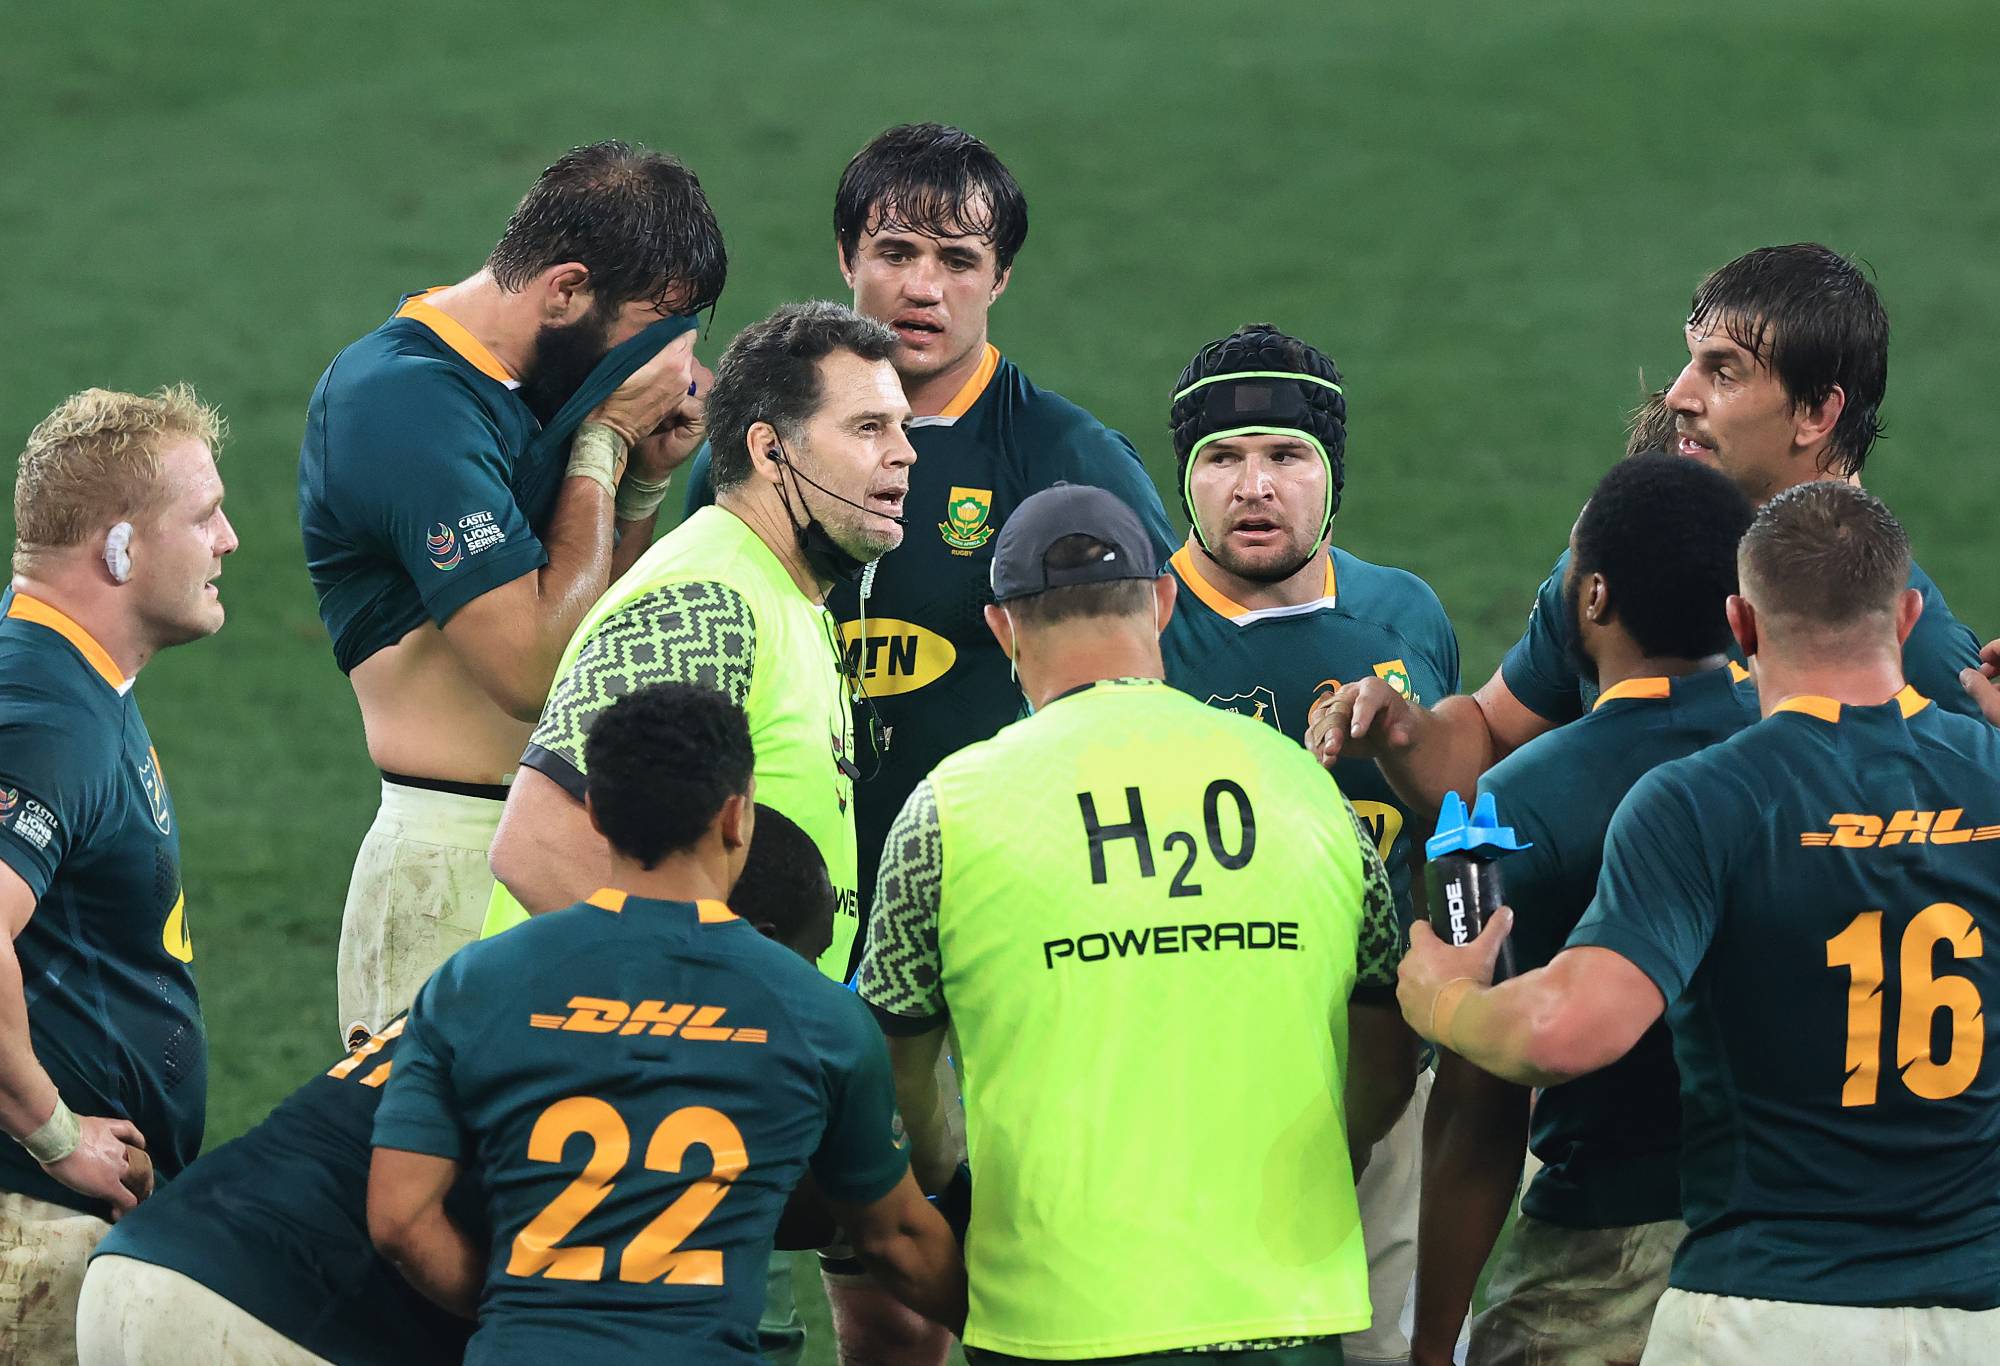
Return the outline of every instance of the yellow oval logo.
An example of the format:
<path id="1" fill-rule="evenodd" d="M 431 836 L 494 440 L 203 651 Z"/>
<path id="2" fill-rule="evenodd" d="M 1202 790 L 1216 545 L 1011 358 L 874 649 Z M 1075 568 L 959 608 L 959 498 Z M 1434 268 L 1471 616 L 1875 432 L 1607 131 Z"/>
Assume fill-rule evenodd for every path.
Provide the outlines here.
<path id="1" fill-rule="evenodd" d="M 183 890 L 178 896 L 163 926 L 162 939 L 163 947 L 168 954 L 182 963 L 192 963 L 194 952 L 185 916 L 185 894 Z"/>
<path id="2" fill-rule="evenodd" d="M 922 626 L 894 619 L 867 618 L 865 638 L 861 633 L 861 621 L 847 622 L 841 626 L 849 671 L 859 678 L 868 694 L 877 698 L 915 692 L 945 675 L 956 661 L 956 648 L 945 638 Z"/>

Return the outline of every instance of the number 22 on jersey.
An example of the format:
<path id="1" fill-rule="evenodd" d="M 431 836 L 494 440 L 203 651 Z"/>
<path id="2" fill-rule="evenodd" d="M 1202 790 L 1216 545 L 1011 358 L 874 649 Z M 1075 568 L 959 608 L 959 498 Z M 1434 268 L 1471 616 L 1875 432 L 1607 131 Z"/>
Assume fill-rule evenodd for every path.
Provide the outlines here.
<path id="1" fill-rule="evenodd" d="M 515 1236 L 506 1270 L 509 1275 L 576 1281 L 596 1281 L 604 1278 L 606 1249 L 597 1246 L 560 1244 L 608 1195 L 630 1158 L 631 1140 L 625 1121 L 610 1104 L 594 1097 L 576 1096 L 559 1101 L 542 1111 L 531 1132 L 526 1155 L 535 1162 L 559 1163 L 570 1139 L 582 1134 L 593 1148 L 581 1171 Z M 719 1286 L 724 1283 L 723 1254 L 718 1250 L 684 1249 L 681 1245 L 716 1208 L 749 1164 L 743 1138 L 735 1124 L 719 1111 L 702 1105 L 673 1110 L 653 1131 L 643 1156 L 644 1169 L 677 1175 L 691 1146 L 705 1146 L 712 1156 L 712 1172 L 690 1184 L 631 1240 L 619 1258 L 618 1277 L 624 1282 Z"/>
<path id="2" fill-rule="evenodd" d="M 1983 938 L 1969 913 L 1959 905 L 1939 901 L 1916 914 L 1902 934 L 1898 954 L 1900 1007 L 1896 1028 L 1896 1065 L 1904 1086 L 1919 1099 L 1942 1100 L 1961 1095 L 1976 1077 L 1983 1057 L 1985 1024 L 1979 989 L 1968 977 L 1936 974 L 1934 961 L 1941 943 L 1955 960 L 1983 957 Z M 1874 910 L 1861 913 L 1826 944 L 1828 967 L 1848 969 L 1846 1076 L 1840 1100 L 1844 1108 L 1875 1105 L 1879 1094 L 1885 1003 L 1884 912 Z M 1947 1011 L 1950 1025 L 1949 1053 L 1940 1062 L 1933 1051 L 1935 1015 Z"/>

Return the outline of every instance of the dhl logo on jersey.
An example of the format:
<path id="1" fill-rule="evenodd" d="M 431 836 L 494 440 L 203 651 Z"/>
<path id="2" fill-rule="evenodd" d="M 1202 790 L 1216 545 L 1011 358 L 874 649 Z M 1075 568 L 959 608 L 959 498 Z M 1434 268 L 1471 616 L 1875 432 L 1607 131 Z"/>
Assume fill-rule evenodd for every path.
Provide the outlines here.
<path id="1" fill-rule="evenodd" d="M 917 691 L 944 676 L 955 663 L 956 651 L 950 640 L 918 624 L 887 618 L 867 618 L 865 636 L 861 634 L 862 621 L 843 623 L 841 628 L 848 669 L 872 697 L 886 697 Z"/>
<path id="2" fill-rule="evenodd" d="M 1801 846 L 1857 849 L 1887 847 L 1903 843 L 1949 845 L 2000 839 L 2000 825 L 1970 826 L 1962 824 L 1963 808 L 1940 810 L 1900 810 L 1887 817 L 1870 814 L 1841 813 L 1830 816 L 1827 830 L 1802 832 L 1799 837 Z"/>
<path id="3" fill-rule="evenodd" d="M 769 1040 L 765 1028 L 736 1028 L 719 1024 L 727 1008 L 676 1003 L 670 1006 L 662 1000 L 647 1000 L 634 1005 L 612 999 L 577 996 L 570 998 L 567 1014 L 532 1013 L 528 1021 L 533 1028 L 599 1034 L 634 1035 L 648 1031 L 655 1036 L 678 1035 L 689 1040 L 762 1044 Z"/>

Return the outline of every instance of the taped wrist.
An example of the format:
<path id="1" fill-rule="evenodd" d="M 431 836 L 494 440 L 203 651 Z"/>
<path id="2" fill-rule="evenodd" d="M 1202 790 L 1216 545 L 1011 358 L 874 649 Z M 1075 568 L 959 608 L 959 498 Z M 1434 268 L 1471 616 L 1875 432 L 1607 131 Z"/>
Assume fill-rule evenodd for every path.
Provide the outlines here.
<path id="1" fill-rule="evenodd" d="M 59 1097 L 50 1118 L 34 1132 L 19 1139 L 19 1143 L 41 1164 L 45 1166 L 60 1162 L 74 1152 L 80 1144 L 80 1123 L 78 1118 Z"/>
<path id="2" fill-rule="evenodd" d="M 615 514 L 618 521 L 637 521 L 654 515 L 664 500 L 671 482 L 671 473 L 657 481 L 649 481 L 628 470 L 618 487 L 615 499 Z"/>
<path id="3" fill-rule="evenodd" d="M 610 498 L 617 499 L 618 480 L 628 448 L 623 436 L 603 423 L 585 422 L 579 428 L 572 442 L 566 476 L 587 478 L 598 484 Z"/>
<path id="4" fill-rule="evenodd" d="M 1451 1039 L 1451 1029 L 1458 1011 L 1465 998 L 1481 985 L 1472 977 L 1458 977 L 1450 980 L 1441 987 L 1433 999 L 1430 1015 L 1430 1023 L 1424 1035 L 1447 1049 L 1456 1052 Z"/>

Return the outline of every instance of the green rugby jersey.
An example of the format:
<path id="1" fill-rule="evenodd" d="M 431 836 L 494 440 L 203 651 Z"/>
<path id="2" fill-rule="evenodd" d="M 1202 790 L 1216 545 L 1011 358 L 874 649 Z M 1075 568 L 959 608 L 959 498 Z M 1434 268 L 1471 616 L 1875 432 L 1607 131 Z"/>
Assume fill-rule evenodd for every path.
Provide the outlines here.
<path id="1" fill-rule="evenodd" d="M 964 1091 L 973 1198 L 966 1248 L 970 1286 L 969 1347 L 1038 1359 L 1092 1358 L 1336 1334 L 1369 1324 L 1367 1274 L 1342 1114 L 1350 998 L 1390 1005 L 1401 936 L 1382 863 L 1336 785 L 1302 748 L 1270 730 L 1147 679 L 1121 679 L 1080 688 L 946 760 L 913 792 L 887 842 L 857 988 L 889 1033 L 925 1033 L 949 1019 Z"/>
<path id="2" fill-rule="evenodd" d="M 1517 914 L 1510 940 L 1520 972 L 1544 966 L 1560 951 L 1593 899 L 1601 867 L 1605 834 L 1620 800 L 1647 771 L 1727 738 L 1758 719 L 1756 693 L 1741 670 L 1731 666 L 1681 678 L 1630 678 L 1601 693 L 1589 714 L 1531 741 L 1482 775 L 1478 791 L 1493 794 L 1500 819 L 1531 845 L 1498 865 L 1507 901 Z M 1574 1229 L 1627 1226 L 1679 1218 L 1679 1077 L 1673 1063 L 1671 1037 L 1664 1022 L 1655 1025 L 1627 1055 L 1607 1068 L 1542 1091 L 1532 1110 L 1531 1148 L 1543 1164 L 1523 1197 L 1522 1208 L 1533 1217 Z"/>
<path id="3" fill-rule="evenodd" d="M 418 993 L 375 1125 L 374 1146 L 450 1157 L 472 1172 L 485 1190 L 492 1250 L 467 1363 L 588 1360 L 594 1366 L 757 1361 L 757 1324 L 775 1232 L 787 1197 L 808 1168 L 829 1199 L 867 1204 L 888 1194 L 906 1174 L 885 1043 L 859 1000 L 716 902 L 658 902 L 607 890 L 457 952 Z"/>
<path id="4" fill-rule="evenodd" d="M 518 395 L 519 382 L 470 332 L 419 295 L 407 296 L 391 319 L 339 352 L 322 376 L 310 401 L 299 467 L 300 526 L 309 570 L 339 666 L 346 672 L 428 620 L 441 626 L 466 603 L 547 563 L 538 535 L 552 513 L 567 467 L 569 441 L 589 410 L 694 321 L 675 317 L 651 325 L 607 355 L 545 428 Z"/>
<path id="5" fill-rule="evenodd" d="M 1596 684 L 1580 675 L 1575 664 L 1575 623 L 1563 604 L 1563 582 L 1570 556 L 1565 549 L 1538 590 L 1524 634 L 1503 659 L 1501 676 L 1509 689 L 1529 710 L 1557 725 L 1582 715 L 1596 694 Z M 1911 687 L 1946 710 L 1977 716 L 1977 704 L 1965 693 L 1957 675 L 1964 669 L 1978 665 L 1979 643 L 1971 630 L 1952 615 L 1939 588 L 1914 562 L 1908 586 L 1923 595 L 1923 612 L 1903 648 L 1903 670 Z M 1729 655 L 1740 664 L 1743 657 L 1732 642 Z"/>
<path id="6" fill-rule="evenodd" d="M 1911 689 L 1874 708 L 1799 696 L 1725 742 L 1656 769 L 1639 781 L 1612 819 L 1596 899 L 1568 943 L 1610 948 L 1640 967 L 1665 995 L 1682 1083 L 1682 1202 L 1690 1233 L 1676 1255 L 1670 1283 L 1684 1290 L 1750 1298 L 1867 1306 L 2000 1307 L 2000 1067 L 1984 1057 L 1999 1044 L 2000 956 L 1987 954 L 1984 937 L 2000 931 L 2000 728 L 1942 711 Z"/>
<path id="7" fill-rule="evenodd" d="M 1324 594 L 1316 601 L 1296 607 L 1250 610 L 1238 605 L 1203 577 L 1200 552 L 1185 546 L 1170 561 L 1181 590 L 1161 643 L 1167 683 L 1211 705 L 1247 714 L 1303 744 L 1308 711 L 1318 696 L 1370 674 L 1383 678 L 1413 702 L 1432 703 L 1459 690 L 1459 643 L 1441 603 L 1426 583 L 1406 571 L 1365 561 L 1331 547 Z M 1374 837 L 1393 883 L 1399 916 L 1409 921 L 1413 846 L 1408 810 L 1372 761 L 1349 759 L 1335 765 L 1335 778 Z"/>
<path id="8" fill-rule="evenodd" d="M 910 468 L 904 541 L 878 563 L 859 585 L 837 585 L 827 600 L 841 627 L 849 659 L 890 738 L 877 773 L 871 752 L 857 756 L 864 778 L 856 792 L 861 906 L 872 904 L 874 876 L 886 833 L 913 787 L 947 754 L 991 735 L 1020 715 L 1023 701 L 1008 660 L 984 623 L 982 608 L 991 601 L 990 569 L 994 537 L 1017 505 L 1032 494 L 1061 481 L 1104 487 L 1120 496 L 1141 517 L 1164 563 L 1175 542 L 1157 491 L 1130 441 L 1066 399 L 1036 386 L 989 344 L 981 367 L 938 416 L 914 418 L 907 433 L 919 457 Z M 706 448 L 694 460 L 688 503 L 691 510 L 712 500 Z M 865 712 L 856 734 L 867 736 Z"/>
<path id="9" fill-rule="evenodd" d="M 80 1115 L 122 1117 L 140 1128 L 159 1176 L 170 1179 L 195 1158 L 204 1131 L 207 1078 L 206 1038 L 193 971 L 174 806 L 131 686 L 107 652 L 80 625 L 49 604 L 9 589 L 0 596 L 0 857 L 35 894 L 35 912 L 15 941 L 33 1050 L 67 1104 Z M 110 1207 L 72 1191 L 49 1175 L 18 1144 L 0 1141 L 0 1188 L 107 1217 Z"/>
<path id="10" fill-rule="evenodd" d="M 301 1348 L 344 1366 L 426 1366 L 459 1361 L 472 1326 L 428 1302 L 375 1250 L 367 1229 L 366 1202 L 375 1115 L 394 1065 L 404 1024 L 402 1017 L 279 1103 L 264 1120 L 244 1135 L 208 1153 L 117 1223 L 92 1255 L 118 1255 L 173 1270 L 205 1286 Z"/>
<path id="11" fill-rule="evenodd" d="M 841 672 L 833 619 L 826 609 L 808 599 L 770 548 L 735 513 L 713 507 L 698 512 L 648 550 L 588 613 L 570 642 L 521 764 L 553 779 L 580 803 L 585 796 L 585 741 L 592 722 L 617 698 L 657 682 L 682 682 L 720 691 L 745 710 L 755 751 L 756 796 L 794 821 L 811 837 L 825 862 L 837 899 L 833 939 L 820 964 L 828 975 L 845 980 L 859 922 L 852 802 L 855 774 L 849 695 Z M 496 885 L 484 931 L 488 936 L 527 918 L 503 885 Z"/>

